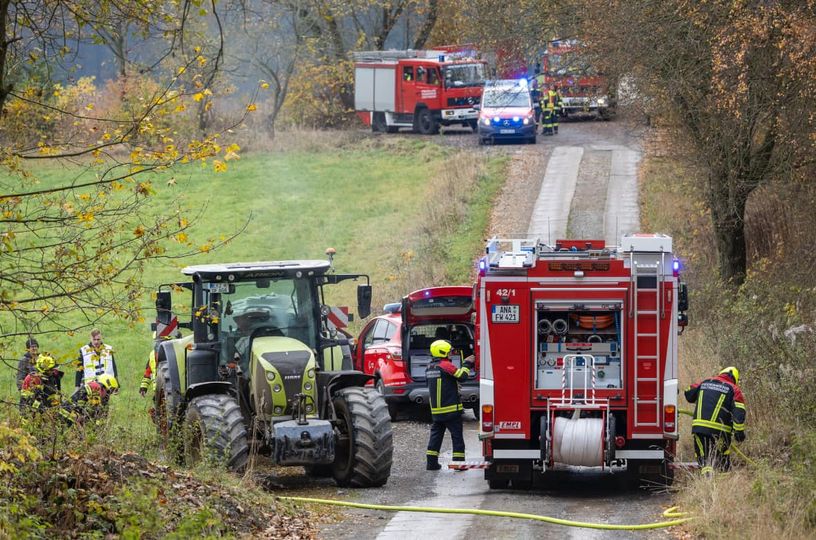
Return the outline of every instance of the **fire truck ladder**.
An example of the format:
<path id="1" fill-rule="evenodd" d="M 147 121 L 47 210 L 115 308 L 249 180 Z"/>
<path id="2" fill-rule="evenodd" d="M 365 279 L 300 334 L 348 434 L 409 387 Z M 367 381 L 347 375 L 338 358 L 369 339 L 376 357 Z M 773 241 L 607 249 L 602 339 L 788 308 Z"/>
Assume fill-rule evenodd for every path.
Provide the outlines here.
<path id="1" fill-rule="evenodd" d="M 660 426 L 660 395 L 661 391 L 659 363 L 660 333 L 660 318 L 665 316 L 661 293 L 663 282 L 661 262 L 650 264 L 638 263 L 630 252 L 631 273 L 629 318 L 633 320 L 634 338 L 634 415 L 633 425 L 634 429 L 647 428 L 651 431 Z"/>

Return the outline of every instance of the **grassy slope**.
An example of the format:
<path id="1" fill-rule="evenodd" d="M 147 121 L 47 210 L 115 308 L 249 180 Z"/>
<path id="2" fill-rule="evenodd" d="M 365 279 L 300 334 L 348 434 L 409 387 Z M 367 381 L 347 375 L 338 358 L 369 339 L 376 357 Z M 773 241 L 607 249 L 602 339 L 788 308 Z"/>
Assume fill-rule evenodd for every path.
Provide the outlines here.
<path id="1" fill-rule="evenodd" d="M 643 229 L 669 233 L 675 238 L 675 250 L 682 258 L 690 291 L 690 326 L 680 340 L 680 387 L 717 372 L 725 365 L 739 365 L 748 409 L 747 440 L 739 446 L 751 462 L 736 455 L 734 471 L 707 481 L 695 474 L 679 474 L 675 501 L 698 517 L 687 527 L 694 537 L 719 538 L 816 538 L 816 482 L 811 467 L 816 455 L 816 438 L 812 426 L 814 399 L 807 384 L 802 384 L 808 369 L 813 370 L 812 338 L 805 335 L 796 347 L 769 335 L 774 327 L 783 329 L 808 320 L 790 316 L 790 306 L 806 302 L 801 287 L 813 286 L 813 278 L 793 277 L 797 256 L 786 259 L 782 249 L 770 265 L 767 261 L 753 261 L 747 284 L 738 292 L 722 286 L 717 280 L 715 249 L 709 219 L 695 187 L 695 168 L 678 159 L 647 153 L 642 168 L 641 197 Z M 689 417 L 682 416 L 680 461 L 693 461 Z M 681 397 L 681 408 L 692 408 Z M 763 264 L 775 270 L 775 274 L 763 270 Z M 749 229 L 749 236 L 764 231 Z"/>
<path id="2" fill-rule="evenodd" d="M 178 268 L 195 263 L 242 260 L 246 261 L 294 258 L 323 259 L 326 246 L 336 247 L 335 266 L 341 271 L 370 273 L 375 289 L 374 309 L 391 299 L 383 296 L 383 283 L 404 263 L 402 253 L 408 249 L 417 253 L 415 264 L 425 259 L 419 239 L 419 226 L 433 201 L 428 200 L 437 178 L 451 159 L 458 159 L 455 152 L 432 144 L 403 139 L 392 139 L 385 143 L 366 141 L 347 148 L 335 148 L 317 152 L 291 152 L 248 155 L 231 164 L 228 173 L 216 175 L 196 165 L 174 171 L 176 185 L 169 188 L 164 180 L 156 181 L 159 208 L 178 195 L 189 209 L 207 206 L 204 216 L 188 231 L 193 238 L 226 235 L 241 227 L 251 212 L 252 218 L 245 232 L 222 249 L 179 261 L 155 263 L 145 277 L 144 325 L 131 326 L 113 319 L 102 326 L 106 340 L 116 348 L 122 391 L 112 405 L 114 426 L 123 428 L 116 440 L 124 446 L 150 455 L 155 448 L 152 426 L 147 419 L 148 400 L 141 400 L 136 391 L 151 344 L 148 324 L 154 316 L 148 293 L 158 284 L 182 279 Z M 455 231 L 469 234 L 454 236 L 456 262 L 449 265 L 447 275 L 457 282 L 467 282 L 474 255 L 480 251 L 490 201 L 501 183 L 501 162 L 480 168 L 488 173 L 474 175 L 474 188 L 465 202 L 469 216 Z M 40 338 L 41 349 L 68 358 L 88 339 L 84 335 Z M 0 397 L 17 400 L 11 372 L 0 380 Z M 340 298 L 327 298 L 331 304 L 354 304 L 352 287 L 340 290 Z M 389 294 L 405 294 L 398 280 L 390 279 Z M 44 182 L 54 181 L 57 171 L 45 171 Z M 73 373 L 68 373 L 69 385 L 73 386 Z"/>

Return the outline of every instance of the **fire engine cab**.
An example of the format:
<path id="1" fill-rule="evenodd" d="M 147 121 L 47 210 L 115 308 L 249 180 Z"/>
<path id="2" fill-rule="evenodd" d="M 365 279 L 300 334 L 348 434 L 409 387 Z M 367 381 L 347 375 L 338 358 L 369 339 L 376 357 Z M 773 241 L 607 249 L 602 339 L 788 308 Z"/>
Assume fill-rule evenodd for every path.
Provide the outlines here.
<path id="1" fill-rule="evenodd" d="M 480 428 L 485 474 L 491 488 L 528 487 L 539 474 L 559 466 L 626 467 L 635 477 L 668 483 L 672 478 L 671 464 L 678 436 L 677 406 L 678 394 L 677 340 L 687 321 L 687 290 L 679 275 L 680 266 L 672 251 L 672 238 L 657 234 L 637 234 L 623 237 L 620 247 L 606 246 L 603 240 L 560 240 L 552 247 L 534 239 L 490 240 L 480 264 L 476 290 L 476 348 L 480 366 L 481 423 Z"/>
<path id="2" fill-rule="evenodd" d="M 360 119 L 374 131 L 396 132 L 403 126 L 423 134 L 436 134 L 441 126 L 460 124 L 477 129 L 478 110 L 473 106 L 480 104 L 486 62 L 473 58 L 473 51 L 459 50 L 454 46 L 435 50 L 398 50 L 357 52 L 353 54 L 355 62 L 355 108 Z"/>

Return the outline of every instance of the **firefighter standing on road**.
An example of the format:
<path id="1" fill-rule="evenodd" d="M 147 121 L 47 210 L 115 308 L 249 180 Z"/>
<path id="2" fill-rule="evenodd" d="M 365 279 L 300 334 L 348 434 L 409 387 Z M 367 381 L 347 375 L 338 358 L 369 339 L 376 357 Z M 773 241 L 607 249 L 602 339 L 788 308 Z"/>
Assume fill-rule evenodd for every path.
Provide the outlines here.
<path id="1" fill-rule="evenodd" d="M 704 474 L 709 475 L 713 473 L 715 466 L 718 470 L 727 471 L 730 467 L 730 449 L 732 432 L 739 443 L 745 439 L 745 420 L 746 412 L 744 396 L 738 384 L 740 375 L 737 367 L 726 367 L 716 376 L 691 385 L 685 392 L 685 397 L 688 402 L 695 403 L 692 428 L 696 456 Z"/>
<path id="2" fill-rule="evenodd" d="M 426 378 L 433 421 L 427 451 L 427 470 L 441 470 L 438 458 L 446 428 L 451 433 L 453 461 L 465 461 L 465 446 L 462 421 L 463 407 L 459 394 L 459 381 L 466 379 L 474 365 L 472 357 L 468 357 L 463 363 L 463 367 L 457 369 L 448 357 L 452 347 L 451 343 L 445 340 L 436 340 L 431 345 L 430 349 L 432 360 L 426 371 Z"/>
<path id="3" fill-rule="evenodd" d="M 554 126 L 553 125 L 554 118 L 553 117 L 554 107 L 550 99 L 550 90 L 542 92 L 541 104 L 542 114 L 542 135 L 553 135 Z"/>
<path id="4" fill-rule="evenodd" d="M 558 134 L 559 124 L 559 118 L 561 110 L 561 98 L 558 87 L 554 86 L 551 90 L 548 91 L 548 101 L 552 111 L 552 126 L 554 134 Z"/>

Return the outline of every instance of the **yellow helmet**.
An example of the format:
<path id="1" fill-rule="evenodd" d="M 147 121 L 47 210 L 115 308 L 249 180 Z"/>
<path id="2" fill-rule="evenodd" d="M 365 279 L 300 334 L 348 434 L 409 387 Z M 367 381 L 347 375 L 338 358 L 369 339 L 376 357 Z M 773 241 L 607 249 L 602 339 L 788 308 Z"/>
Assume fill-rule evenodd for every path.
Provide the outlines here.
<path id="1" fill-rule="evenodd" d="M 47 354 L 40 354 L 37 359 L 35 363 L 35 367 L 38 372 L 43 373 L 47 372 L 56 367 L 56 362 L 53 357 Z"/>
<path id="2" fill-rule="evenodd" d="M 439 358 L 446 358 L 449 354 L 451 350 L 452 346 L 448 341 L 444 340 L 436 340 L 431 344 L 430 348 L 431 356 Z"/>
<path id="3" fill-rule="evenodd" d="M 720 374 L 727 374 L 731 376 L 736 384 L 739 384 L 739 380 L 740 376 L 739 371 L 736 367 L 730 366 L 720 371 Z"/>
<path id="4" fill-rule="evenodd" d="M 97 377 L 97 381 L 106 388 L 109 393 L 113 393 L 119 389 L 119 385 L 117 379 L 113 376 L 107 373 L 101 375 Z"/>

